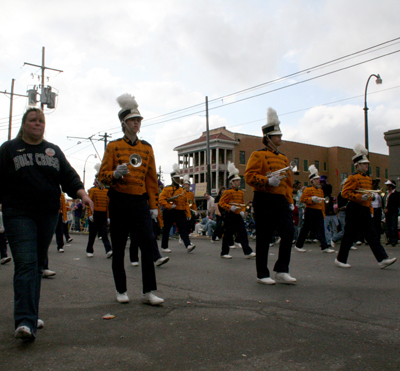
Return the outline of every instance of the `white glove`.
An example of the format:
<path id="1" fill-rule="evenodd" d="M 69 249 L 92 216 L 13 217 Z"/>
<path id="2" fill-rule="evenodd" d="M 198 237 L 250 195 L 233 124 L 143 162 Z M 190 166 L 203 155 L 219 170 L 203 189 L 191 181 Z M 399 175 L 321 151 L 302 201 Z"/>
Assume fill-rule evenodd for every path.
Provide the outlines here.
<path id="1" fill-rule="evenodd" d="M 275 187 L 279 186 L 281 179 L 279 176 L 275 175 L 269 178 L 268 179 L 269 185 Z"/>
<path id="2" fill-rule="evenodd" d="M 312 196 L 311 198 L 314 203 L 320 203 L 321 202 L 317 196 Z"/>
<path id="3" fill-rule="evenodd" d="M 361 198 L 362 201 L 364 201 L 368 200 L 369 196 L 368 194 L 363 194 Z"/>
<path id="4" fill-rule="evenodd" d="M 64 224 L 68 223 L 68 220 L 63 220 L 63 222 Z"/>
<path id="5" fill-rule="evenodd" d="M 234 212 L 238 209 L 240 208 L 238 207 L 233 205 L 232 207 L 231 205 L 230 211 L 233 212 Z"/>
<path id="6" fill-rule="evenodd" d="M 172 204 L 171 207 L 171 209 L 174 209 L 176 206 L 176 204 Z"/>
<path id="7" fill-rule="evenodd" d="M 109 226 L 110 222 L 110 218 L 107 219 L 107 223 Z"/>
<path id="8" fill-rule="evenodd" d="M 187 217 L 187 220 L 190 221 L 191 219 L 191 217 Z"/>
<path id="9" fill-rule="evenodd" d="M 243 211 L 240 211 L 240 216 L 241 214 L 242 218 L 244 218 L 244 214 L 245 215 Z"/>
<path id="10" fill-rule="evenodd" d="M 194 212 L 195 216 L 198 216 L 198 212 L 196 211 Z"/>
<path id="11" fill-rule="evenodd" d="M 92 214 L 90 217 L 89 215 L 89 221 L 92 222 L 94 221 L 94 218 Z"/>
<path id="12" fill-rule="evenodd" d="M 150 209 L 150 214 L 152 219 L 157 220 L 158 214 L 158 209 Z"/>
<path id="13" fill-rule="evenodd" d="M 5 230 L 2 226 L 0 229 L 0 233 L 4 233 L 5 231 Z"/>
<path id="14" fill-rule="evenodd" d="M 117 167 L 113 174 L 114 178 L 118 179 L 129 173 L 129 170 L 126 163 L 125 164 L 119 165 Z"/>
<path id="15" fill-rule="evenodd" d="M 294 204 L 289 204 L 289 208 L 292 212 L 293 211 L 295 207 Z"/>

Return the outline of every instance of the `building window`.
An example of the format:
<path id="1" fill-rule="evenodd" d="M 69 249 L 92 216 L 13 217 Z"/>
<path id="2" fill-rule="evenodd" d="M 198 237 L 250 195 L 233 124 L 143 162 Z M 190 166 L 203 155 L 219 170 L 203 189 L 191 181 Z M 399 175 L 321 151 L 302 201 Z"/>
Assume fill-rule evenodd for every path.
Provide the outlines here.
<path id="1" fill-rule="evenodd" d="M 297 168 L 297 171 L 300 171 L 299 164 L 299 158 L 295 158 L 294 161 L 295 164 Z"/>
<path id="2" fill-rule="evenodd" d="M 308 187 L 309 185 L 308 181 L 305 181 L 304 184 L 304 186 Z"/>
<path id="3" fill-rule="evenodd" d="M 380 167 L 376 167 L 376 178 L 380 178 Z"/>
<path id="4" fill-rule="evenodd" d="M 243 176 L 240 176 L 241 180 L 240 187 L 243 191 L 245 188 L 245 181 Z"/>
<path id="5" fill-rule="evenodd" d="M 388 176 L 388 169 L 385 169 L 385 179 L 386 179 L 390 178 Z"/>
<path id="6" fill-rule="evenodd" d="M 307 172 L 308 170 L 308 160 L 304 160 L 304 171 Z"/>
<path id="7" fill-rule="evenodd" d="M 327 164 L 328 163 L 324 162 L 324 170 L 326 173 L 327 169 Z"/>
<path id="8" fill-rule="evenodd" d="M 355 173 L 355 167 L 353 163 L 351 166 L 351 173 Z"/>
<path id="9" fill-rule="evenodd" d="M 319 171 L 319 161 L 315 160 L 315 166 Z"/>
<path id="10" fill-rule="evenodd" d="M 243 164 L 247 163 L 245 161 L 245 151 L 240 151 L 239 156 L 239 164 Z"/>

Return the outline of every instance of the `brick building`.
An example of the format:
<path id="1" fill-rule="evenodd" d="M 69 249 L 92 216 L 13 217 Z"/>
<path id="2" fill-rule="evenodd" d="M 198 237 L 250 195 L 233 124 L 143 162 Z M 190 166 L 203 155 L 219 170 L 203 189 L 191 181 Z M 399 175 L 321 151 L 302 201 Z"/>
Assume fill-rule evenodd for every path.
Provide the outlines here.
<path id="1" fill-rule="evenodd" d="M 227 169 L 228 161 L 233 161 L 243 177 L 241 187 L 245 193 L 245 202 L 251 201 L 253 197 L 252 188 L 244 183 L 243 176 L 247 162 L 252 152 L 263 148 L 262 136 L 255 136 L 227 131 L 225 126 L 209 131 L 209 137 L 211 157 L 211 188 L 213 196 L 217 193 L 219 187 L 227 185 L 228 174 Z M 293 180 L 299 180 L 303 185 L 308 185 L 308 167 L 313 163 L 319 170 L 319 174 L 328 176 L 328 181 L 333 187 L 333 194 L 336 195 L 339 191 L 341 181 L 355 171 L 351 159 L 354 154 L 352 149 L 340 147 L 323 147 L 284 140 L 279 150 L 288 157 L 289 161 L 293 161 L 297 164 L 298 172 L 293 175 Z M 195 192 L 197 200 L 201 200 L 206 188 L 206 173 L 207 169 L 206 158 L 206 131 L 199 138 L 190 142 L 177 146 L 174 150 L 178 152 L 178 161 L 183 174 L 189 174 L 192 183 L 196 184 L 199 192 Z M 369 153 L 371 178 L 382 180 L 380 185 L 383 187 L 384 180 L 388 179 L 389 156 L 375 153 Z"/>

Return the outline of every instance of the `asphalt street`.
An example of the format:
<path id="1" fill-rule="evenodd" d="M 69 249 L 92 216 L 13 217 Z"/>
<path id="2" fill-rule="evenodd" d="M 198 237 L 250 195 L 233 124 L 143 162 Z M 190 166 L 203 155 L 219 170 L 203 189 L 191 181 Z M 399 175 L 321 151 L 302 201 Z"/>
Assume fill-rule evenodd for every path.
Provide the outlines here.
<path id="1" fill-rule="evenodd" d="M 1 309 L 0 324 L 0 367 L 2 371 L 17 370 L 234 370 L 400 370 L 400 289 L 399 284 L 400 262 L 381 270 L 368 246 L 363 245 L 350 253 L 351 269 L 340 269 L 333 264 L 335 254 L 322 254 L 318 244 L 306 244 L 307 253 L 292 252 L 290 274 L 298 280 L 296 285 L 261 285 L 256 282 L 255 260 L 246 259 L 241 249 L 231 250 L 232 260 L 220 259 L 220 244 L 212 244 L 205 238 L 191 239 L 198 247 L 189 255 L 177 240 L 170 241 L 170 261 L 162 267 L 156 267 L 158 290 L 156 294 L 166 300 L 163 306 L 155 307 L 141 304 L 141 267 L 131 267 L 127 253 L 126 266 L 130 304 L 120 304 L 116 300 L 110 259 L 106 259 L 102 241 L 96 240 L 94 258 L 87 258 L 85 251 L 88 235 L 71 235 L 75 239 L 63 254 L 57 252 L 55 242 L 49 248 L 50 269 L 57 271 L 54 278 L 43 279 L 40 309 L 40 317 L 46 323 L 34 343 L 23 343 L 14 339 L 12 263 L 0 266 Z M 277 246 L 270 248 L 270 270 L 277 258 Z M 400 257 L 399 247 L 386 248 L 390 257 Z M 105 314 L 114 315 L 113 319 L 102 319 Z M 251 240 L 251 245 L 255 250 L 255 242 Z"/>

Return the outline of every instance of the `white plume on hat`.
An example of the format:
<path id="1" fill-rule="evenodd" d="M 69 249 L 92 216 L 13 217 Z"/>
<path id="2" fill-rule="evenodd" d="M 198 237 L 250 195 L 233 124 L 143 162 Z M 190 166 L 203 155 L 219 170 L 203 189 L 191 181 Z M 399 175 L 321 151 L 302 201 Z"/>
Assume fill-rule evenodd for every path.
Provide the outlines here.
<path id="1" fill-rule="evenodd" d="M 183 183 L 190 184 L 190 178 L 188 174 L 187 174 L 183 176 Z"/>
<path id="2" fill-rule="evenodd" d="M 125 93 L 118 97 L 117 100 L 118 104 L 120 105 L 121 109 L 118 114 L 120 121 L 124 121 L 130 118 L 135 117 L 139 117 L 143 118 L 140 113 L 138 109 L 138 104 L 135 99 L 135 97 L 127 93 Z"/>
<path id="3" fill-rule="evenodd" d="M 228 180 L 231 181 L 238 179 L 241 179 L 239 175 L 239 171 L 235 166 L 235 164 L 229 161 L 228 162 L 228 166 L 227 168 L 229 173 Z"/>
<path id="4" fill-rule="evenodd" d="M 172 167 L 173 167 L 173 171 L 171 173 L 171 177 L 180 177 L 180 174 L 179 165 L 175 163 Z"/>
<path id="5" fill-rule="evenodd" d="M 269 107 L 267 110 L 267 122 L 262 128 L 263 134 L 266 135 L 282 135 L 282 133 L 279 126 L 280 122 L 277 113 L 273 108 Z"/>
<path id="6" fill-rule="evenodd" d="M 369 163 L 369 161 L 367 157 L 366 157 L 368 154 L 368 150 L 361 144 L 357 143 L 354 147 L 355 156 L 352 157 L 352 159 L 355 164 L 360 163 Z"/>
<path id="7" fill-rule="evenodd" d="M 101 165 L 101 163 L 96 163 L 94 167 L 94 168 L 96 171 L 96 173 L 98 173 L 100 169 Z"/>
<path id="8" fill-rule="evenodd" d="M 317 178 L 319 178 L 318 171 L 318 170 L 314 164 L 313 164 L 311 165 L 310 165 L 308 169 L 310 173 L 309 178 L 311 180 Z"/>
<path id="9" fill-rule="evenodd" d="M 280 124 L 280 120 L 279 119 L 277 113 L 273 108 L 269 107 L 267 110 L 267 123 L 270 124 L 278 125 Z"/>

